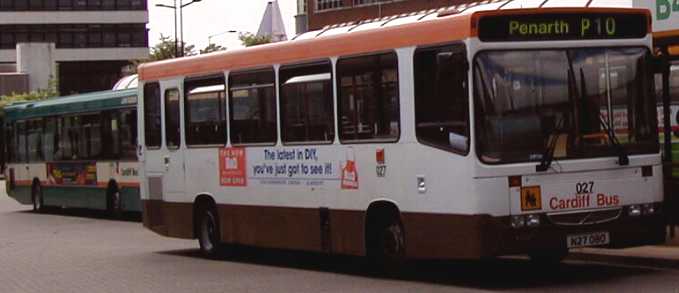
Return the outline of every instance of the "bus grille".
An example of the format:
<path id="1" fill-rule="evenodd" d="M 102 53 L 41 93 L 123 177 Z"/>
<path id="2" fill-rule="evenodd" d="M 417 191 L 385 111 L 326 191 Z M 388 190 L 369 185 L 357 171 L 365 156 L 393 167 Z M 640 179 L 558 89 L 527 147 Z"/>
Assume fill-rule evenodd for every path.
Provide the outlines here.
<path id="1" fill-rule="evenodd" d="M 610 210 L 605 210 L 569 213 L 553 214 L 548 214 L 547 216 L 549 220 L 552 224 L 564 226 L 569 226 L 588 225 L 599 224 L 608 222 L 613 221 L 619 218 L 622 213 L 622 209 L 608 209 Z"/>

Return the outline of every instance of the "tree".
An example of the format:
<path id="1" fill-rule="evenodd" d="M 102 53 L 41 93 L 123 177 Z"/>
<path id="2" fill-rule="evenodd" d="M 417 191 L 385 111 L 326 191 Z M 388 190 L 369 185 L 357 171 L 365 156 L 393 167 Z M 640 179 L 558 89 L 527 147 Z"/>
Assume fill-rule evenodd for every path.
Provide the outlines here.
<path id="1" fill-rule="evenodd" d="M 168 36 L 163 36 L 162 33 L 159 42 L 150 49 L 150 57 L 148 61 L 158 61 L 168 59 L 176 58 L 175 50 L 175 46 L 176 42 Z M 196 55 L 195 49 L 195 45 L 188 45 L 184 42 L 184 56 L 191 56 Z"/>
<path id="2" fill-rule="evenodd" d="M 212 43 L 203 49 L 199 50 L 200 54 L 205 54 L 214 52 L 223 51 L 227 49 L 228 48 Z"/>
<path id="3" fill-rule="evenodd" d="M 175 40 L 167 36 L 161 34 L 159 42 L 150 49 L 150 55 L 148 59 L 138 60 L 131 60 L 131 73 L 136 73 L 138 66 L 144 63 L 148 62 L 157 61 L 176 58 L 175 53 Z M 196 55 L 195 49 L 195 45 L 187 45 L 184 42 L 184 56 L 192 56 Z"/>
<path id="4" fill-rule="evenodd" d="M 239 38 L 244 46 L 247 47 L 255 46 L 263 44 L 271 43 L 271 37 L 269 36 L 258 36 L 248 32 L 246 33 L 239 33 Z"/>
<path id="5" fill-rule="evenodd" d="M 58 84 L 58 80 L 54 78 L 50 78 L 47 89 L 42 89 L 25 93 L 13 93 L 10 95 L 0 97 L 0 108 L 4 107 L 13 103 L 20 102 L 36 101 L 45 100 L 49 98 L 59 97 Z"/>

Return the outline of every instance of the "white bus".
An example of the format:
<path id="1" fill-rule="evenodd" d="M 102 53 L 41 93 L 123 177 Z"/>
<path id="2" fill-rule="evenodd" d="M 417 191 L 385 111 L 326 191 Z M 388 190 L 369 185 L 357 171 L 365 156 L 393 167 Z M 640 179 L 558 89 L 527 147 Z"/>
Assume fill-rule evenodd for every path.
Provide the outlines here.
<path id="1" fill-rule="evenodd" d="M 445 11 L 394 18 L 306 33 L 289 42 L 141 65 L 139 111 L 141 186 L 144 226 L 167 237 L 196 238 L 204 255 L 215 256 L 223 243 L 367 256 L 382 265 L 408 258 L 476 258 L 525 253 L 539 260 L 561 260 L 571 247 L 626 247 L 664 242 L 664 221 L 660 211 L 663 196 L 662 169 L 656 122 L 649 14 L 646 10 L 599 8 L 519 8 L 520 1 L 491 1 L 487 4 L 453 7 Z M 625 123 L 613 123 L 614 109 L 626 108 Z"/>

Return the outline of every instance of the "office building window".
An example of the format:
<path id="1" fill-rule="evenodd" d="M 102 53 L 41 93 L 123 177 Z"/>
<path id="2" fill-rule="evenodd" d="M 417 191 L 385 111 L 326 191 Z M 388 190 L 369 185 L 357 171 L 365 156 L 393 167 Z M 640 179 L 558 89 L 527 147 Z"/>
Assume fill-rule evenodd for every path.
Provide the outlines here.
<path id="1" fill-rule="evenodd" d="M 45 11 L 68 10 L 147 10 L 147 1 L 141 0 L 0 0 L 0 11 Z"/>
<path id="2" fill-rule="evenodd" d="M 30 41 L 37 42 L 55 42 L 57 48 L 95 48 L 106 47 L 110 48 L 115 47 L 148 47 L 148 41 L 147 31 L 144 24 L 118 24 L 114 25 L 88 24 L 81 25 L 61 24 L 56 25 L 0 25 L 0 49 L 14 49 L 17 42 L 26 42 Z"/>
<path id="3" fill-rule="evenodd" d="M 316 0 L 316 11 L 320 11 L 334 9 L 343 7 L 343 0 Z"/>

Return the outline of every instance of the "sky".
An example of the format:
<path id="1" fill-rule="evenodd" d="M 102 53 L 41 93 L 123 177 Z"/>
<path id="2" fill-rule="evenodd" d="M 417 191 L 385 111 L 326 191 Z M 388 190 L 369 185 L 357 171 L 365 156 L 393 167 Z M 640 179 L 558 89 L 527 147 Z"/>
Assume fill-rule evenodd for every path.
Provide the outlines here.
<path id="1" fill-rule="evenodd" d="M 267 4 L 270 0 L 203 0 L 183 8 L 184 22 L 184 39 L 186 43 L 196 45 L 196 51 L 207 46 L 209 36 L 216 35 L 211 38 L 211 42 L 233 49 L 241 46 L 237 33 L 221 33 L 232 30 L 256 33 L 266 8 Z M 174 37 L 174 10 L 169 8 L 156 7 L 157 4 L 173 5 L 173 0 L 149 0 L 149 42 L 151 47 L 157 43 L 161 35 Z M 295 20 L 297 0 L 278 0 L 284 22 L 289 39 L 295 36 Z M 185 4 L 191 0 L 176 0 Z"/>

